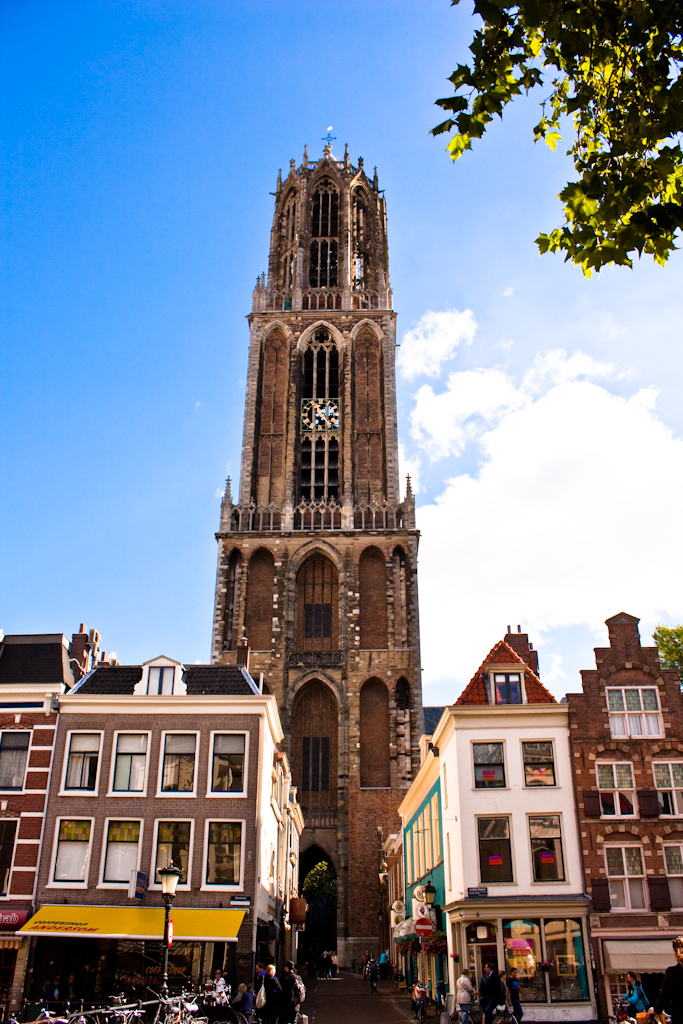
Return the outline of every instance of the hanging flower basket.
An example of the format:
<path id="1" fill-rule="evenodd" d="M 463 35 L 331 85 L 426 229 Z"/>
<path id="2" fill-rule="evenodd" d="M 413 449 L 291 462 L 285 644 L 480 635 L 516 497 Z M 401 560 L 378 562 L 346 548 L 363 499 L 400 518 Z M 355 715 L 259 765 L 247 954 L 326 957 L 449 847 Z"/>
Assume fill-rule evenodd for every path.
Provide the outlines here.
<path id="1" fill-rule="evenodd" d="M 541 970 L 547 973 L 553 969 L 554 963 L 551 961 L 542 961 L 539 966 Z"/>
<path id="2" fill-rule="evenodd" d="M 405 955 L 415 952 L 419 952 L 420 948 L 419 938 L 399 938 L 395 940 L 395 945 L 398 952 Z"/>
<path id="3" fill-rule="evenodd" d="M 447 953 L 447 940 L 446 933 L 442 931 L 434 931 L 423 947 L 426 953 L 430 955 L 439 955 Z"/>
<path id="4" fill-rule="evenodd" d="M 455 961 L 459 961 L 459 954 L 457 953 L 453 953 L 449 956 Z"/>

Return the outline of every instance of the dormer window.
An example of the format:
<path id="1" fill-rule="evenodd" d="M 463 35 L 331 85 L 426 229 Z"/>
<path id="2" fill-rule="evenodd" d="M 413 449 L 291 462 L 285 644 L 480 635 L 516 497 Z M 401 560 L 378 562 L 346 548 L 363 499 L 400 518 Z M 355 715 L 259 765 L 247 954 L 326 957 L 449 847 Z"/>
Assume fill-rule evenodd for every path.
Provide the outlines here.
<path id="1" fill-rule="evenodd" d="M 171 696 L 186 695 L 186 683 L 184 679 L 184 665 L 165 656 L 161 656 L 143 665 L 140 680 L 134 686 L 134 694 L 141 696 Z"/>
<path id="2" fill-rule="evenodd" d="M 523 690 L 523 674 L 519 672 L 491 672 L 488 678 L 488 698 L 490 704 L 500 705 L 519 704 L 524 703 Z"/>
<path id="3" fill-rule="evenodd" d="M 149 670 L 147 693 L 157 695 L 172 695 L 174 691 L 174 682 L 175 668 L 172 666 L 152 666 Z"/>

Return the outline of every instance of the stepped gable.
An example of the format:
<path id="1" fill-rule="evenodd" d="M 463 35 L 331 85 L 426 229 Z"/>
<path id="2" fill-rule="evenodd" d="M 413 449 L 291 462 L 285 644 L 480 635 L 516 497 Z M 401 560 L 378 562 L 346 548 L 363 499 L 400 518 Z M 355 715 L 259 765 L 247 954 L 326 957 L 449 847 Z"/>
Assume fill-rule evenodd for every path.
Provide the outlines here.
<path id="1" fill-rule="evenodd" d="M 543 685 L 540 680 L 527 661 L 516 652 L 505 640 L 500 640 L 491 650 L 480 666 L 455 704 L 459 706 L 464 705 L 489 705 L 485 682 L 487 667 L 497 664 L 519 664 L 525 675 L 525 687 L 528 703 L 557 703 L 556 699 Z M 536 654 L 536 651 L 528 651 L 529 655 Z"/>

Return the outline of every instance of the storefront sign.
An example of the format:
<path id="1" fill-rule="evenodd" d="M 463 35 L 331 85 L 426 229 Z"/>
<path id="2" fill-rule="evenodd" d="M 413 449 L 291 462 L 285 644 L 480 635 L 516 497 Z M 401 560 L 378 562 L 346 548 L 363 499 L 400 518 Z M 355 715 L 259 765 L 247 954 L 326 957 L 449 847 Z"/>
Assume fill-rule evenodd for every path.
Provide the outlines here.
<path id="1" fill-rule="evenodd" d="M 17 909 L 9 907 L 3 907 L 0 911 L 0 931 L 14 931 L 23 926 L 32 914 L 32 911 L 28 909 Z"/>
<path id="2" fill-rule="evenodd" d="M 133 906 L 107 907 L 64 905 L 44 905 L 21 929 L 21 934 L 90 936 L 100 938 L 145 939 L 163 942 L 164 930 L 164 908 Z M 208 941 L 235 942 L 245 914 L 245 910 L 177 908 L 174 911 L 177 939 L 189 941 Z"/>

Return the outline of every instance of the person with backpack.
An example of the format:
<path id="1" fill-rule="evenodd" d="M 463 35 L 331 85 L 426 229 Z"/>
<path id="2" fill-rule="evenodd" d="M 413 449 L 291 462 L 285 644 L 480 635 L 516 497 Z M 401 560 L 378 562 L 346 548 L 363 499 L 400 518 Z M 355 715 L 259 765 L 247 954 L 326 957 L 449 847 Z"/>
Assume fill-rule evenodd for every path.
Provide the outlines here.
<path id="1" fill-rule="evenodd" d="M 628 989 L 625 998 L 629 1004 L 629 1012 L 633 1017 L 638 1012 L 643 1012 L 647 1010 L 649 1003 L 640 983 L 637 979 L 633 971 L 628 971 L 626 977 Z"/>
<path id="2" fill-rule="evenodd" d="M 371 992 L 376 993 L 377 991 L 379 965 L 372 954 L 366 965 L 366 975 L 369 981 Z"/>
<path id="3" fill-rule="evenodd" d="M 295 971 L 294 964 L 290 959 L 284 963 L 284 974 L 282 984 L 282 994 L 280 1018 L 280 1024 L 294 1024 L 298 1010 L 304 1002 L 306 994 L 306 989 L 301 979 Z"/>

